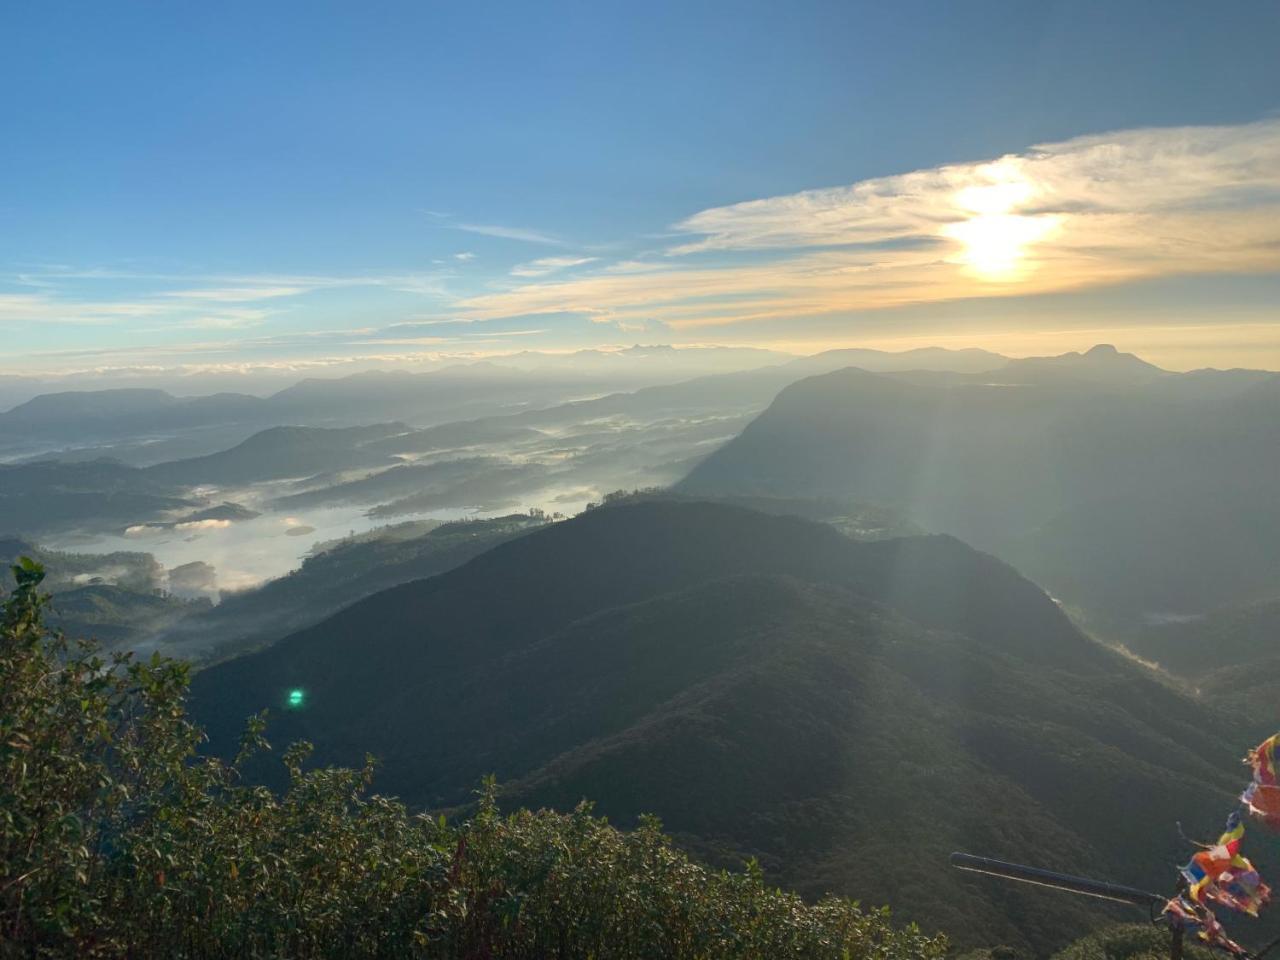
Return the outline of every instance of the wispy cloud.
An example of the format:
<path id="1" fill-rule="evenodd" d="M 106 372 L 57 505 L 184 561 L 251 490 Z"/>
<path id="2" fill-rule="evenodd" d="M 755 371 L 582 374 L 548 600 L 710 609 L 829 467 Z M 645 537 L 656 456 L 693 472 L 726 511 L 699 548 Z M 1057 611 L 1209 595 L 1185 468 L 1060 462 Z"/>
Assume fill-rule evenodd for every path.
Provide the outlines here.
<path id="1" fill-rule="evenodd" d="M 539 231 L 520 227 L 486 224 L 456 223 L 448 225 L 454 229 L 485 236 L 548 245 L 563 246 L 567 243 L 563 240 Z"/>
<path id="2" fill-rule="evenodd" d="M 164 292 L 163 296 L 188 300 L 195 300 L 215 302 L 248 302 L 281 297 L 295 296 L 309 291 L 313 286 L 295 286 L 212 287 L 200 289 L 181 290 Z"/>
<path id="3" fill-rule="evenodd" d="M 65 300 L 50 294 L 0 294 L 0 323 L 40 323 L 92 325 L 119 323 L 126 320 L 163 315 L 167 308 L 162 304 L 143 300 L 135 301 L 119 300 L 115 301 Z"/>
<path id="4" fill-rule="evenodd" d="M 530 278 L 545 276 L 566 269 L 594 262 L 599 258 L 587 257 L 564 256 L 558 257 L 541 258 L 527 263 L 519 264 L 511 269 L 510 274 L 517 277 Z"/>
<path id="5" fill-rule="evenodd" d="M 164 319 L 168 329 L 218 328 L 227 329 L 252 325 L 268 315 L 268 311 L 244 305 L 295 297 L 319 291 L 361 288 L 375 288 L 440 300 L 451 299 L 447 286 L 449 272 L 392 272 L 344 275 L 199 275 L 121 272 L 102 268 L 75 269 L 61 265 L 0 276 L 0 323 L 14 322 L 80 325 L 124 324 L 140 318 Z M 127 281 L 127 293 L 121 296 L 113 282 Z M 23 292 L 1 292 L 6 284 Z M 108 291 L 100 289 L 107 280 L 112 282 Z M 154 333 L 154 327 L 137 332 Z"/>
<path id="6" fill-rule="evenodd" d="M 654 317 L 677 327 L 745 322 L 986 296 L 1024 295 L 1182 274 L 1258 272 L 1280 270 L 1280 120 L 1234 126 L 1145 129 L 1078 138 L 979 163 L 958 164 L 701 211 L 674 225 L 687 239 L 668 248 L 663 256 L 476 296 L 459 303 L 463 315 L 492 318 L 568 311 L 611 323 Z"/>

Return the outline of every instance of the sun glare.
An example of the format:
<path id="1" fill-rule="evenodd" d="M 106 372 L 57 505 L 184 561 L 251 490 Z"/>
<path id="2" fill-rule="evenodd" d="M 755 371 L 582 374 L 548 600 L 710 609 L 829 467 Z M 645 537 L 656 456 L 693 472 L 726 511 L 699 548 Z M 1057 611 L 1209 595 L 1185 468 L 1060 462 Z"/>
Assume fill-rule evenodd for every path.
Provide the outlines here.
<path id="1" fill-rule="evenodd" d="M 985 185 L 968 187 L 958 192 L 955 197 L 956 207 L 972 216 L 943 227 L 943 234 L 963 244 L 960 260 L 982 279 L 994 281 L 1017 279 L 1025 273 L 1027 247 L 1057 230 L 1059 218 L 1051 215 L 1030 215 L 1011 213 L 1013 209 L 1029 200 L 1034 192 L 1030 183 L 1020 179 L 1007 179 Z"/>
<path id="2" fill-rule="evenodd" d="M 1023 273 L 1024 259 L 1029 245 L 1045 237 L 1057 227 L 1056 218 L 1026 216 L 1007 214 L 989 214 L 947 226 L 945 233 L 965 245 L 961 260 L 983 278 L 992 280 L 1015 279 Z"/>

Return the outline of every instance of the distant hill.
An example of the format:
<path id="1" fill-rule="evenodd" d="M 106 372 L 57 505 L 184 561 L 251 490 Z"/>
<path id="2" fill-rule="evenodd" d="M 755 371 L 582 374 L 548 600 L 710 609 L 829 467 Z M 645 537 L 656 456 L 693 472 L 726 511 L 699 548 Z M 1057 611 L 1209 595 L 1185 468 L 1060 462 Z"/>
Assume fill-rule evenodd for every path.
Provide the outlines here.
<path id="1" fill-rule="evenodd" d="M 42 586 L 56 594 L 82 585 L 109 584 L 142 594 L 153 594 L 162 590 L 164 583 L 164 570 L 151 554 L 142 552 L 115 552 L 104 554 L 85 554 L 48 550 L 20 537 L 0 536 L 0 566 L 8 567 L 25 555 L 43 564 L 48 572 Z"/>
<path id="2" fill-rule="evenodd" d="M 161 431 L 190 429 L 257 419 L 267 415 L 266 401 L 249 395 L 226 393 L 181 399 L 161 390 L 125 388 L 87 391 L 70 391 L 40 395 L 0 415 L 0 442 L 29 437 L 45 440 L 65 440 L 108 439 Z"/>
<path id="3" fill-rule="evenodd" d="M 327 428 L 292 426 L 272 427 L 257 433 L 232 448 L 210 455 L 158 464 L 144 469 L 147 475 L 169 483 L 192 485 L 203 484 L 232 485 L 292 477 L 303 477 L 322 472 L 385 464 L 390 461 L 386 455 L 365 449 L 365 444 L 410 432 L 404 424 L 392 423 L 350 428 Z"/>
<path id="4" fill-rule="evenodd" d="M 4 424 L 42 424 L 61 423 L 67 418 L 100 418 L 168 409 L 180 402 L 166 391 L 151 389 L 116 389 L 112 390 L 70 391 L 40 395 L 13 408 L 2 415 Z"/>
<path id="5" fill-rule="evenodd" d="M 0 410 L 7 410 L 38 395 L 47 387 L 42 381 L 36 378 L 14 375 L 0 374 Z"/>
<path id="6" fill-rule="evenodd" d="M 1228 666 L 1197 675 L 1194 682 L 1195 691 L 1207 702 L 1232 703 L 1240 710 L 1254 739 L 1259 741 L 1274 732 L 1280 721 L 1280 655 L 1273 655 L 1266 658 Z"/>
<path id="7" fill-rule="evenodd" d="M 20 464 L 0 464 L 0 533 L 33 534 L 65 529 L 103 529 L 141 522 L 198 505 L 168 484 L 148 478 L 135 469 L 109 459 L 72 463 L 42 461 Z"/>
<path id="8" fill-rule="evenodd" d="M 815 373 L 846 367 L 856 367 L 875 372 L 942 371 L 958 373 L 981 373 L 1001 369 L 1018 362 L 992 352 L 975 348 L 955 349 L 925 347 L 901 351 L 887 351 L 868 349 L 836 349 L 797 359 L 785 365 L 788 370 Z"/>
<path id="9" fill-rule="evenodd" d="M 1109 384 L 1129 384 L 1152 381 L 1168 375 L 1166 371 L 1130 353 L 1122 353 L 1111 344 L 1099 344 L 1084 352 L 1072 352 L 1050 357 L 1035 357 L 1010 360 L 999 372 L 999 379 L 1005 382 L 1015 382 L 1021 379 L 1036 381 L 1070 380 Z"/>
<path id="10" fill-rule="evenodd" d="M 756 854 L 774 877 L 814 894 L 831 889 L 894 906 L 896 915 L 948 930 L 963 944 L 1006 942 L 1040 951 L 1072 939 L 1093 913 L 1087 904 L 1055 899 L 1050 907 L 1034 889 L 971 884 L 946 867 L 945 855 L 956 847 L 1160 885 L 1181 852 L 1172 822 L 1216 822 L 1238 783 L 1237 749 L 1214 716 L 1080 634 L 1042 592 L 1007 566 L 946 536 L 857 542 L 823 525 L 708 503 L 649 501 L 597 509 L 498 546 L 449 573 L 382 591 L 262 651 L 203 670 L 194 679 L 193 704 L 217 751 L 232 751 L 244 716 L 273 707 L 272 740 L 312 739 L 320 763 L 357 761 L 367 749 L 383 759 L 377 786 L 432 808 L 464 803 L 479 776 L 495 771 L 514 802 L 569 806 L 585 795 L 625 826 L 642 810 L 656 812 L 681 841 L 718 863 Z M 302 709 L 283 706 L 294 689 L 302 691 Z"/>
<path id="11" fill-rule="evenodd" d="M 14 537 L 0 537 L 0 567 L 6 568 L 25 556 L 44 564 L 50 575 L 42 585 L 54 596 L 47 622 L 73 639 L 95 639 L 110 649 L 131 647 L 142 638 L 204 608 L 208 605 L 181 599 L 164 593 L 164 570 L 149 553 L 80 554 L 46 550 L 28 541 Z"/>
<path id="12" fill-rule="evenodd" d="M 1243 707 L 1242 712 L 1257 723 L 1258 729 L 1280 725 L 1280 597 L 1263 601 L 1215 610 L 1205 616 L 1148 625 L 1123 639 L 1127 648 L 1184 679 L 1190 687 L 1211 702 L 1229 702 Z"/>
<path id="13" fill-rule="evenodd" d="M 539 431 L 512 423 L 510 417 L 491 418 L 443 424 L 417 431 L 401 433 L 367 443 L 364 449 L 389 456 L 463 449 L 479 444 L 510 443 L 541 439 L 544 435 Z"/>
<path id="14" fill-rule="evenodd" d="M 678 488 L 691 493 L 853 498 L 890 507 L 927 530 L 951 533 L 1008 559 L 1059 597 L 1103 620 L 1133 624 L 1148 615 L 1199 613 L 1220 605 L 1266 596 L 1280 579 L 1280 500 L 1273 495 L 1273 478 L 1280 475 L 1280 376 L 1239 371 L 1234 389 L 1225 373 L 1207 390 L 1205 374 L 1170 375 L 1105 347 L 968 377 L 945 374 L 882 375 L 851 368 L 791 384 L 735 439 L 695 466 Z M 1097 367 L 1106 376 L 1079 375 Z"/>
<path id="15" fill-rule="evenodd" d="M 132 648 L 145 637 L 209 607 L 208 601 L 186 600 L 168 595 L 142 593 L 109 584 L 93 584 L 62 591 L 55 596 L 49 616 L 49 624 L 75 638 L 92 638 L 111 648 Z"/>

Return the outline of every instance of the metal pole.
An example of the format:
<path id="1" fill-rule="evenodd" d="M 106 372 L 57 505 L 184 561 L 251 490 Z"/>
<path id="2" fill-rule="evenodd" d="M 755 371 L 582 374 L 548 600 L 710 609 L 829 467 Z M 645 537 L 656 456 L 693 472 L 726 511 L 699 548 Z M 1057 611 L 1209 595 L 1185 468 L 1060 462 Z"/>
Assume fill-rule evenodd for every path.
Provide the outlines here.
<path id="1" fill-rule="evenodd" d="M 1118 884 L 1065 874 L 1013 863 L 956 852 L 951 854 L 950 863 L 957 868 L 1043 886 L 1107 900 L 1145 907 L 1162 906 L 1169 900 L 1166 896 Z"/>

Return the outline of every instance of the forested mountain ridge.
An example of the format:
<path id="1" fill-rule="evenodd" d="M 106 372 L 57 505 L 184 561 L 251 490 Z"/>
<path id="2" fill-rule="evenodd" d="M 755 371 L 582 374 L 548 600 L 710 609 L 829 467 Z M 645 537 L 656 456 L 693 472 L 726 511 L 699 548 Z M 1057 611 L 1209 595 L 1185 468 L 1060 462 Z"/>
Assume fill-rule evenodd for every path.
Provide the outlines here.
<path id="1" fill-rule="evenodd" d="M 359 759 L 367 749 L 382 758 L 378 784 L 412 803 L 444 808 L 465 802 L 475 777 L 491 771 L 510 783 L 512 801 L 567 806 L 586 796 L 625 825 L 642 809 L 659 814 L 686 845 L 720 863 L 755 854 L 775 877 L 815 895 L 829 890 L 891 901 L 909 918 L 948 929 L 964 943 L 1005 940 L 1041 949 L 1064 943 L 1090 914 L 1089 905 L 1042 902 L 1037 893 L 970 884 L 944 868 L 949 846 L 1079 869 L 1108 869 L 1133 882 L 1162 883 L 1166 863 L 1180 855 L 1172 820 L 1216 819 L 1235 786 L 1233 732 L 1189 700 L 1081 635 L 1042 592 L 1007 566 L 944 536 L 858 543 L 820 525 L 708 503 L 651 501 L 598 509 L 499 546 L 449 573 L 382 592 L 258 653 L 209 668 L 194 678 L 193 709 L 208 724 L 214 750 L 231 751 L 244 716 L 270 706 L 277 738 L 308 737 L 325 763 Z M 884 874 L 890 848 L 899 850 L 900 869 Z M 296 689 L 304 706 L 285 706 Z"/>

